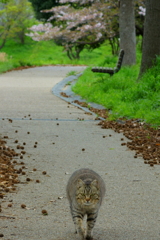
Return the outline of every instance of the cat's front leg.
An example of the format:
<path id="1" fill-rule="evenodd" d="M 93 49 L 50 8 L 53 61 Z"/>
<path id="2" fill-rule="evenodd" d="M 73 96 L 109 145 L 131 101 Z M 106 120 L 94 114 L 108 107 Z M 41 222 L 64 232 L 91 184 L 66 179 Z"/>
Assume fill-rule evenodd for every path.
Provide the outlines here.
<path id="1" fill-rule="evenodd" d="M 84 215 L 81 211 L 82 210 L 80 210 L 73 205 L 70 205 L 70 208 L 72 217 L 75 227 L 75 231 L 76 235 L 77 233 L 81 236 L 81 240 L 84 240 L 85 238 L 85 232 L 82 226 Z"/>
<path id="2" fill-rule="evenodd" d="M 87 217 L 87 229 L 86 238 L 84 239 L 89 240 L 93 240 L 92 233 L 93 228 L 95 224 L 97 216 L 97 214 L 88 214 Z"/>
<path id="3" fill-rule="evenodd" d="M 83 219 L 82 219 L 78 217 L 74 217 L 75 231 L 76 229 L 75 233 L 78 233 L 81 238 L 81 240 L 84 240 L 85 238 L 85 232 L 82 226 Z"/>

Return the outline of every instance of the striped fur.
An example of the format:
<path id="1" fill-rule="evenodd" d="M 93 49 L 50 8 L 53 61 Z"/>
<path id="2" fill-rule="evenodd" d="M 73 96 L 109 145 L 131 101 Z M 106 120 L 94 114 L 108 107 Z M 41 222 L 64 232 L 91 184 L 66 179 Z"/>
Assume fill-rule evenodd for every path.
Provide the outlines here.
<path id="1" fill-rule="evenodd" d="M 92 230 L 96 221 L 96 220 L 100 206 L 101 206 L 102 200 L 105 194 L 105 186 L 104 182 L 100 176 L 95 172 L 93 170 L 87 169 L 84 168 L 76 171 L 72 174 L 68 182 L 66 190 L 67 192 L 67 196 L 69 201 L 71 213 L 76 230 L 76 232 L 78 232 L 82 239 L 92 240 Z M 83 219 L 86 214 L 87 216 L 87 228 L 86 235 L 82 225 Z"/>

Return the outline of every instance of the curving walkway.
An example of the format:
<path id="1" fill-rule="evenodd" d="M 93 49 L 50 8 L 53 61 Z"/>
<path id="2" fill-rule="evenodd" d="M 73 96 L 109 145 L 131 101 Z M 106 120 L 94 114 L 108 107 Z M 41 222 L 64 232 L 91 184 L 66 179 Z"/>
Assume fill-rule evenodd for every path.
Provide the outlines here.
<path id="1" fill-rule="evenodd" d="M 68 204 L 65 193 L 65 187 L 70 174 L 75 170 L 82 167 L 88 167 L 98 172 L 104 178 L 106 185 L 107 193 L 100 211 L 99 216 L 94 231 L 94 240 L 160 240 L 160 167 L 156 166 L 152 168 L 144 164 L 142 159 L 134 158 L 134 153 L 127 149 L 126 146 L 121 146 L 121 138 L 126 138 L 121 134 L 117 134 L 111 130 L 101 129 L 94 120 L 96 116 L 85 114 L 85 112 L 55 96 L 52 93 L 53 86 L 62 80 L 69 71 L 82 71 L 85 67 L 72 67 L 50 66 L 48 67 L 40 67 L 17 71 L 8 72 L 0 75 L 0 118 L 1 136 L 9 135 L 8 145 L 16 150 L 15 140 L 18 140 L 20 145 L 24 145 L 26 153 L 23 159 L 26 168 L 22 170 L 26 173 L 20 177 L 21 183 L 17 185 L 17 192 L 7 194 L 6 198 L 1 199 L 2 211 L 0 214 L 0 233 L 4 233 L 4 239 L 17 240 L 72 240 L 77 239 L 74 233 L 74 227 L 71 218 Z M 43 216 L 41 210 L 47 210 L 48 216 Z M 21 208 L 21 204 L 26 204 L 26 209 Z M 13 119 L 13 122 L 9 122 L 7 118 Z M 12 202 L 12 207 L 7 206 Z M 25 181 L 28 177 L 31 181 Z M 33 146 L 38 142 L 36 148 Z M 21 162 L 21 158 L 16 161 Z M 46 170 L 46 174 L 41 173 Z M 20 168 L 21 164 L 16 167 Z M 32 171 L 35 167 L 36 171 Z M 39 183 L 35 182 L 39 179 Z"/>

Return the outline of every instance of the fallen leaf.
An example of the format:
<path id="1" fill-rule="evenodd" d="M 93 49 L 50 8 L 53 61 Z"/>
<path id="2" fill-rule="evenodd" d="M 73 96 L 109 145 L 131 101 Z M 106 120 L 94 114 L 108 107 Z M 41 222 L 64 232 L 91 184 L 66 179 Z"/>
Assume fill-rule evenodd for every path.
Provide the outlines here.
<path id="1" fill-rule="evenodd" d="M 58 199 L 63 199 L 63 196 L 59 196 L 61 197 L 58 197 Z"/>

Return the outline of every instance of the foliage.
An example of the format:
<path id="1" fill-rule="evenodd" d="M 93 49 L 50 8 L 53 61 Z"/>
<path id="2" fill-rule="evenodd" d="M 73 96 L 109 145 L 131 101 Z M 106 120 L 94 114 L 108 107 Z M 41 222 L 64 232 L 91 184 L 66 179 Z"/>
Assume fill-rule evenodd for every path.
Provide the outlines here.
<path id="1" fill-rule="evenodd" d="M 113 0 L 82 0 L 60 0 L 59 2 L 60 6 L 51 8 L 50 10 L 45 10 L 41 12 L 47 13 L 51 13 L 53 14 L 48 21 L 51 22 L 55 19 L 56 26 L 49 23 L 41 24 L 37 26 L 32 26 L 30 36 L 36 41 L 52 39 L 58 44 L 64 47 L 64 49 L 70 59 L 74 59 L 79 58 L 82 51 L 85 48 L 92 50 L 98 47 L 108 38 L 110 44 L 112 48 L 112 53 L 117 54 L 119 50 L 119 39 L 118 21 L 119 1 Z M 137 28 L 139 27 L 141 36 L 143 31 L 142 23 L 145 18 L 140 16 L 140 11 L 139 6 L 144 6 L 143 0 L 136 0 L 136 4 Z"/>
<path id="2" fill-rule="evenodd" d="M 36 41 L 52 39 L 59 45 L 63 46 L 67 54 L 70 59 L 78 59 L 81 51 L 85 48 L 90 49 L 94 49 L 100 46 L 107 38 L 111 40 L 117 35 L 115 31 L 117 24 L 117 20 L 118 15 L 117 10 L 117 1 L 112 1 L 110 0 L 106 2 L 105 0 L 98 1 L 92 0 L 80 1 L 68 1 L 60 0 L 59 2 L 64 5 L 52 8 L 43 12 L 49 12 L 54 14 L 50 17 L 49 21 L 56 19 L 57 26 L 52 27 L 52 24 L 48 23 L 44 24 L 41 24 L 37 26 L 34 26 L 30 29 L 34 32 L 29 35 Z"/>
<path id="3" fill-rule="evenodd" d="M 6 2 L 8 3 L 2 4 L 1 2 L 0 8 L 1 6 L 0 15 L 0 39 L 1 37 L 0 45 L 0 49 L 4 46 L 8 38 L 15 38 L 20 40 L 20 42 L 24 44 L 24 37 L 28 27 L 32 26 L 36 22 L 34 18 L 34 15 L 33 10 L 31 4 L 26 0 L 10 0 Z"/>
<path id="4" fill-rule="evenodd" d="M 48 9 L 53 8 L 51 7 L 57 6 L 59 1 L 57 0 L 28 0 L 32 3 L 36 16 L 37 19 L 43 21 L 41 20 L 47 21 L 48 18 L 51 17 L 52 14 L 50 13 L 47 14 L 43 12 L 41 12 L 41 10 Z"/>
<path id="5" fill-rule="evenodd" d="M 0 2 L 3 3 L 7 4 L 6 3 L 10 1 L 8 0 L 1 0 Z"/>

